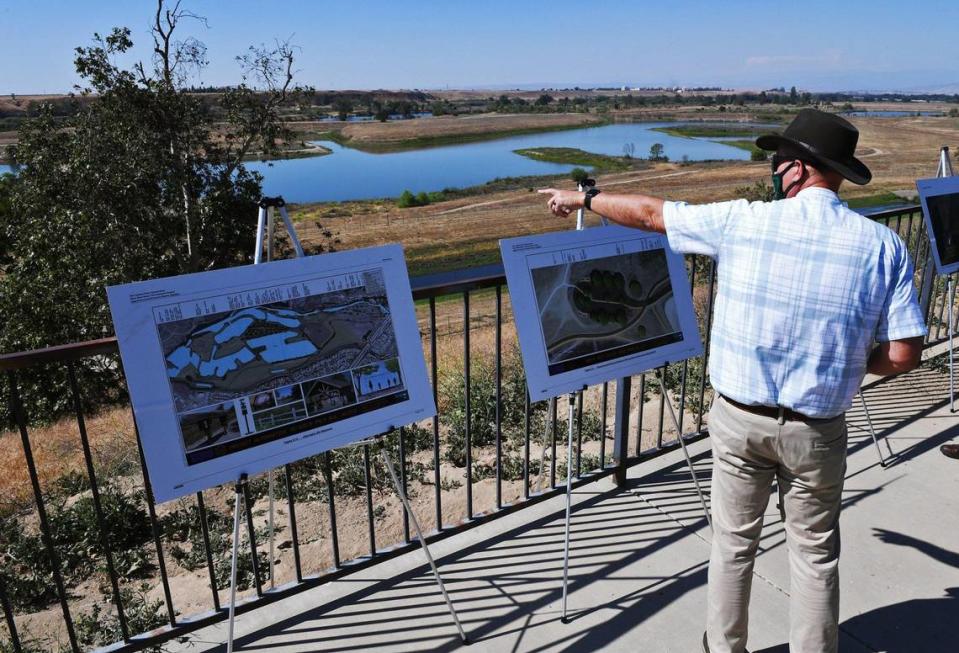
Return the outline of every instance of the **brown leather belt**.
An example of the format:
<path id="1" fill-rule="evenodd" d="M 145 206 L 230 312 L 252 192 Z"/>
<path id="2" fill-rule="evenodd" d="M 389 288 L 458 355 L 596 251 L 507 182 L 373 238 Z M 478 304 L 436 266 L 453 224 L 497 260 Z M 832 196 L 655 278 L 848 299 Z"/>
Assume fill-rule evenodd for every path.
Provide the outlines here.
<path id="1" fill-rule="evenodd" d="M 783 421 L 820 422 L 828 421 L 834 418 L 813 418 L 788 408 L 774 406 L 756 405 L 750 405 L 739 402 L 724 395 L 720 395 L 726 402 L 740 409 L 750 413 Z"/>

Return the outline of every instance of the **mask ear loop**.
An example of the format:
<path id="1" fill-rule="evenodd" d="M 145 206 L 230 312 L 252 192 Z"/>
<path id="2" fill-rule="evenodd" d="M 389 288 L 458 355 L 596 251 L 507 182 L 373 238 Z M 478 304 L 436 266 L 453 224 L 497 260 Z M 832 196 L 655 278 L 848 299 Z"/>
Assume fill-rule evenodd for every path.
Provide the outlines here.
<path id="1" fill-rule="evenodd" d="M 781 172 L 774 172 L 772 176 L 773 180 L 774 199 L 785 199 L 791 189 L 797 184 L 801 182 L 802 178 L 801 176 L 784 190 L 782 187 L 783 176 L 796 165 L 796 161 L 794 161 Z"/>
<path id="2" fill-rule="evenodd" d="M 797 185 L 801 183 L 806 173 L 804 171 L 803 174 L 799 176 L 796 180 L 783 190 L 783 198 L 787 198 L 789 192 Z"/>

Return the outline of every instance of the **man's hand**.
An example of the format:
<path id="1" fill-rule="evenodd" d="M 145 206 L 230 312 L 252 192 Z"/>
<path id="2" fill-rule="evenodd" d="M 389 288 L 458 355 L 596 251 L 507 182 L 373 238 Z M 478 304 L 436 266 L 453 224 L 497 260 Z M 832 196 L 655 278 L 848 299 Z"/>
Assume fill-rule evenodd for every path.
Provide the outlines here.
<path id="1" fill-rule="evenodd" d="M 663 200 L 645 195 L 635 194 L 627 195 L 604 192 L 593 197 L 591 204 L 592 211 L 618 224 L 664 234 L 665 230 L 663 215 Z M 537 191 L 549 195 L 548 208 L 556 217 L 567 217 L 574 211 L 584 207 L 585 192 L 560 190 L 550 188 Z"/>
<path id="2" fill-rule="evenodd" d="M 585 193 L 577 191 L 568 191 L 549 188 L 536 191 L 542 194 L 549 194 L 550 197 L 547 204 L 550 211 L 557 217 L 568 217 L 572 212 L 584 207 Z"/>

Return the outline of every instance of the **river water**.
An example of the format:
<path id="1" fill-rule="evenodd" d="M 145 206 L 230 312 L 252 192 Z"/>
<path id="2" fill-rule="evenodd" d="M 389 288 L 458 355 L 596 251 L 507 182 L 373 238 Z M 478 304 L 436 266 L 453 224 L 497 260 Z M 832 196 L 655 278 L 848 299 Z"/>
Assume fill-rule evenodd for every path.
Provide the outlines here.
<path id="1" fill-rule="evenodd" d="M 632 144 L 636 158 L 648 157 L 652 144 L 660 143 L 670 160 L 747 160 L 750 152 L 703 138 L 689 138 L 672 136 L 652 129 L 683 124 L 674 122 L 626 123 L 510 137 L 487 141 L 380 154 L 367 153 L 326 141 L 315 142 L 331 150 L 332 155 L 249 163 L 247 167 L 263 174 L 263 192 L 268 195 L 282 195 L 287 201 L 296 203 L 396 197 L 406 190 L 416 193 L 483 184 L 496 178 L 567 173 L 576 166 L 538 161 L 516 154 L 515 149 L 541 147 L 572 147 L 595 153 L 622 156 L 625 144 Z M 0 172 L 10 172 L 9 166 L 0 166 Z"/>

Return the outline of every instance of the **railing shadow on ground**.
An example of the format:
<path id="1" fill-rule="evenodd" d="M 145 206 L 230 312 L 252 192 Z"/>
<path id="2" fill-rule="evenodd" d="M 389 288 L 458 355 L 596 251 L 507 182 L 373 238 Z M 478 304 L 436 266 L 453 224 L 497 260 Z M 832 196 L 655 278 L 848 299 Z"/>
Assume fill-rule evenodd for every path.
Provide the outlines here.
<path id="1" fill-rule="evenodd" d="M 684 461 L 677 461 L 629 482 L 625 487 L 594 494 L 575 506 L 570 571 L 570 594 L 610 575 L 642 586 L 589 606 L 578 605 L 569 615 L 574 623 L 604 609 L 617 612 L 599 627 L 564 630 L 550 640 L 549 650 L 597 650 L 619 639 L 687 593 L 706 584 L 706 547 L 701 559 L 664 577 L 624 577 L 615 574 L 653 553 L 697 533 L 705 523 Z M 563 536 L 561 511 L 557 511 L 440 559 L 441 569 L 471 640 L 518 650 L 533 629 L 558 625 Z M 407 647 L 426 647 L 444 652 L 460 646 L 443 602 L 425 565 L 401 575 L 371 580 L 369 586 L 238 639 L 237 646 L 249 651 L 275 649 L 289 645 L 318 647 L 336 642 L 338 650 L 390 650 Z M 873 421 L 881 440 L 903 441 L 903 429 L 947 405 L 943 375 L 933 370 L 918 370 L 915 375 L 883 379 L 867 387 Z M 863 633 L 892 618 L 929 632 L 918 645 L 914 627 L 907 628 L 902 641 L 882 642 L 890 650 L 932 650 L 949 632 L 948 614 L 956 614 L 958 590 L 946 587 L 944 598 L 916 600 L 885 606 L 847 620 L 842 626 Z M 922 550 L 943 563 L 959 567 L 959 555 L 909 536 L 877 531 L 877 537 Z M 959 433 L 959 427 L 950 427 L 894 453 L 894 462 L 912 460 Z M 786 543 L 777 514 L 768 514 L 760 556 Z M 844 508 L 885 490 L 890 481 L 867 489 L 846 488 Z M 692 456 L 701 482 L 708 489 L 711 463 L 708 450 Z M 850 441 L 850 454 L 874 446 L 863 426 Z M 853 409 L 849 415 L 852 436 L 864 416 Z M 782 645 L 764 649 L 764 653 L 779 653 L 789 650 Z M 540 651 L 527 645 L 523 650 Z"/>
<path id="2" fill-rule="evenodd" d="M 882 378 L 863 387 L 873 425 L 887 461 L 887 469 L 915 458 L 959 435 L 959 428 L 950 428 L 942 431 L 934 436 L 923 438 L 911 443 L 905 432 L 908 427 L 949 405 L 948 388 L 948 377 L 927 364 L 907 374 Z M 853 408 L 846 414 L 849 427 L 849 454 L 855 453 L 865 448 L 874 447 L 865 414 L 858 403 L 854 403 Z M 878 459 L 876 463 L 857 472 L 861 473 L 879 464 Z M 892 447 L 906 443 L 904 448 Z M 848 481 L 854 474 L 846 477 Z"/>
<path id="3" fill-rule="evenodd" d="M 552 639 L 551 650 L 568 640 L 569 650 L 593 650 L 618 637 L 687 592 L 706 583 L 706 560 L 668 577 L 631 577 L 618 574 L 648 555 L 692 535 L 693 528 L 685 527 L 621 489 L 612 489 L 582 500 L 575 508 L 570 567 L 570 595 L 595 581 L 615 574 L 618 581 L 631 581 L 643 586 L 599 605 L 578 608 L 569 614 L 574 621 L 598 609 L 618 609 L 623 616 L 588 631 L 571 630 L 566 637 Z M 437 560 L 446 583 L 472 643 L 503 638 L 503 647 L 517 648 L 530 629 L 559 625 L 561 613 L 553 607 L 561 598 L 563 524 L 562 511 L 558 511 Z M 413 646 L 439 651 L 455 650 L 461 645 L 431 576 L 424 565 L 402 575 L 376 580 L 370 586 L 237 639 L 236 646 L 246 651 L 269 650 L 289 644 L 310 648 L 337 641 L 337 650 L 392 650 Z M 356 633 L 375 634 L 376 642 L 357 637 Z"/>

